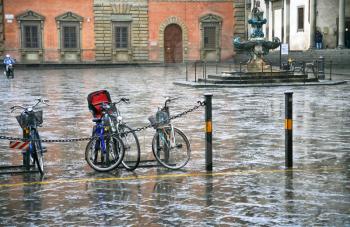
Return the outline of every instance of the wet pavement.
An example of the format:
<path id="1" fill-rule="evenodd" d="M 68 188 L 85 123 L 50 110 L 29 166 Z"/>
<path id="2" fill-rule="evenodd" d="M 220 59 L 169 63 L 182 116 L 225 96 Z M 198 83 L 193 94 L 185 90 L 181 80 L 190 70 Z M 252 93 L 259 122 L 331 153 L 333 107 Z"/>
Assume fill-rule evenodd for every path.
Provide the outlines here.
<path id="1" fill-rule="evenodd" d="M 191 108 L 208 92 L 213 93 L 213 128 L 214 172 L 205 173 L 204 112 L 202 108 L 174 121 L 175 125 L 184 131 L 191 141 L 192 158 L 182 171 L 170 171 L 160 167 L 140 168 L 131 173 L 121 169 L 107 173 L 97 173 L 88 166 L 84 159 L 84 152 L 87 141 L 72 143 L 46 143 L 48 151 L 45 155 L 46 173 L 42 179 L 37 173 L 28 174 L 0 175 L 0 225 L 103 225 L 126 226 L 242 226 L 350 226 L 350 84 L 333 86 L 199 89 L 176 86 L 172 82 L 184 78 L 185 69 L 180 67 L 150 67 L 140 66 L 114 68 L 42 70 L 15 70 L 15 80 L 8 81 L 5 77 L 0 77 L 0 135 L 19 136 L 21 132 L 14 116 L 9 109 L 14 104 L 32 104 L 35 98 L 42 97 L 50 100 L 50 105 L 44 109 L 44 123 L 40 131 L 42 139 L 52 139 L 89 137 L 93 124 L 87 106 L 86 96 L 91 92 L 100 89 L 107 89 L 115 101 L 120 97 L 129 97 L 132 103 L 119 106 L 125 120 L 134 128 L 149 124 L 147 118 L 161 106 L 165 96 L 180 97 L 171 105 L 171 112 L 175 114 Z M 284 93 L 287 89 L 294 92 L 294 170 L 284 169 Z M 20 150 L 8 150 L 8 141 L 1 140 L 0 145 L 0 165 L 21 165 Z M 143 160 L 152 160 L 151 140 L 154 133 L 153 128 L 138 132 Z M 349 80 L 350 75 L 341 73 L 333 76 L 333 80 Z"/>

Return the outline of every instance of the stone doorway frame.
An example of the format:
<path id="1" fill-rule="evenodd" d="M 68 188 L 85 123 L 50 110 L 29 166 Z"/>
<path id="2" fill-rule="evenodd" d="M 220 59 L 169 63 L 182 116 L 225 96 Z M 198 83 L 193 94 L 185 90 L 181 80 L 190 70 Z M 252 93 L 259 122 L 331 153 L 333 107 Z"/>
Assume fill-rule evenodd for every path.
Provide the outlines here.
<path id="1" fill-rule="evenodd" d="M 160 58 L 159 60 L 163 62 L 165 62 L 164 49 L 164 33 L 167 26 L 171 24 L 175 24 L 179 26 L 182 30 L 182 36 L 183 56 L 183 62 L 187 61 L 188 59 L 188 30 L 186 25 L 180 18 L 173 16 L 172 16 L 168 18 L 160 25 L 159 34 L 159 49 L 160 53 L 159 54 Z"/>

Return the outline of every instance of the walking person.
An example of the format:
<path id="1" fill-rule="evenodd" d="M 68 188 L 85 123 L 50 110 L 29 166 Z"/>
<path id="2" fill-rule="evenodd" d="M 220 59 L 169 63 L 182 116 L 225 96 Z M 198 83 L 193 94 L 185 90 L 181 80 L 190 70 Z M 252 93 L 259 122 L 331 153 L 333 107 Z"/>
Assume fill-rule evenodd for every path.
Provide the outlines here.
<path id="1" fill-rule="evenodd" d="M 315 38 L 316 48 L 318 49 L 322 49 L 322 42 L 323 36 L 322 34 L 318 29 L 315 34 Z"/>

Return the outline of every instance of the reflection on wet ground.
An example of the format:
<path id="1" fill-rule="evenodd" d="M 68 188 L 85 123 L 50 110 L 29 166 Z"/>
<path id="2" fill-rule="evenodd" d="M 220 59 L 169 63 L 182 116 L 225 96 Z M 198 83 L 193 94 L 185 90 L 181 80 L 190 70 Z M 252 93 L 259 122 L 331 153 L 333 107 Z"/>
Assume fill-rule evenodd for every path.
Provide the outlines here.
<path id="1" fill-rule="evenodd" d="M 86 96 L 94 90 L 109 89 L 113 100 L 123 96 L 130 98 L 131 103 L 120 107 L 125 119 L 132 127 L 140 127 L 148 124 L 147 118 L 155 112 L 166 96 L 175 96 L 180 98 L 170 107 L 173 114 L 192 108 L 208 92 L 213 93 L 213 123 L 214 173 L 209 175 L 204 172 L 204 117 L 203 108 L 173 122 L 191 139 L 192 159 L 182 171 L 168 171 L 162 168 L 140 168 L 132 173 L 121 169 L 108 173 L 97 173 L 88 167 L 84 159 L 84 150 L 87 142 L 46 144 L 48 151 L 45 155 L 46 174 L 42 180 L 38 174 L 0 175 L 0 225 L 51 225 L 55 224 L 70 225 L 119 225 L 123 226 L 152 225 L 183 225 L 190 226 L 223 225 L 271 226 L 282 225 L 296 226 L 300 225 L 343 226 L 350 225 L 350 176 L 349 172 L 350 162 L 350 85 L 303 87 L 296 87 L 201 89 L 178 87 L 171 82 L 184 78 L 184 69 L 177 67 L 140 67 L 96 69 L 38 70 L 16 70 L 15 80 L 9 81 L 5 78 L 0 78 L 0 135 L 19 136 L 21 132 L 14 117 L 9 110 L 12 104 L 31 104 L 36 97 L 44 97 L 50 100 L 50 105 L 44 109 L 44 124 L 40 130 L 42 138 L 49 139 L 86 137 L 90 136 L 93 124 L 87 107 Z M 287 89 L 294 91 L 294 171 L 284 171 L 284 93 Z M 9 141 L 0 141 L 0 165 L 21 164 L 20 151 L 6 149 Z M 152 159 L 150 144 L 154 131 L 148 129 L 138 133 L 142 151 L 142 159 Z"/>

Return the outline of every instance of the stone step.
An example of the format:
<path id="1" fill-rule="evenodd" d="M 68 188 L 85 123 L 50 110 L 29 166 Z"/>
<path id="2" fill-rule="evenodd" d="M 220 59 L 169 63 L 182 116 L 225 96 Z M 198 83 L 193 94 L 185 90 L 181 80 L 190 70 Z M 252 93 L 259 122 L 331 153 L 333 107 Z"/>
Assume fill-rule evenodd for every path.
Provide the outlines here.
<path id="1" fill-rule="evenodd" d="M 287 74 L 289 73 L 283 74 L 276 74 L 271 76 L 271 74 L 267 73 L 263 75 L 254 74 L 250 75 L 244 74 L 239 75 L 239 72 L 238 74 L 234 74 L 228 75 L 229 74 L 223 75 L 208 75 L 207 79 L 226 80 L 234 80 L 238 81 L 243 80 L 260 80 L 267 79 L 265 80 L 276 79 L 292 79 L 297 78 L 302 79 L 307 78 L 307 75 L 303 74 Z"/>
<path id="2" fill-rule="evenodd" d="M 291 83 L 302 82 L 300 83 L 307 82 L 317 82 L 319 81 L 315 78 L 291 78 L 275 79 L 269 78 L 271 79 L 265 79 L 245 80 L 226 80 L 204 79 L 198 79 L 198 82 L 204 83 L 217 84 L 257 84 L 276 83 Z"/>

